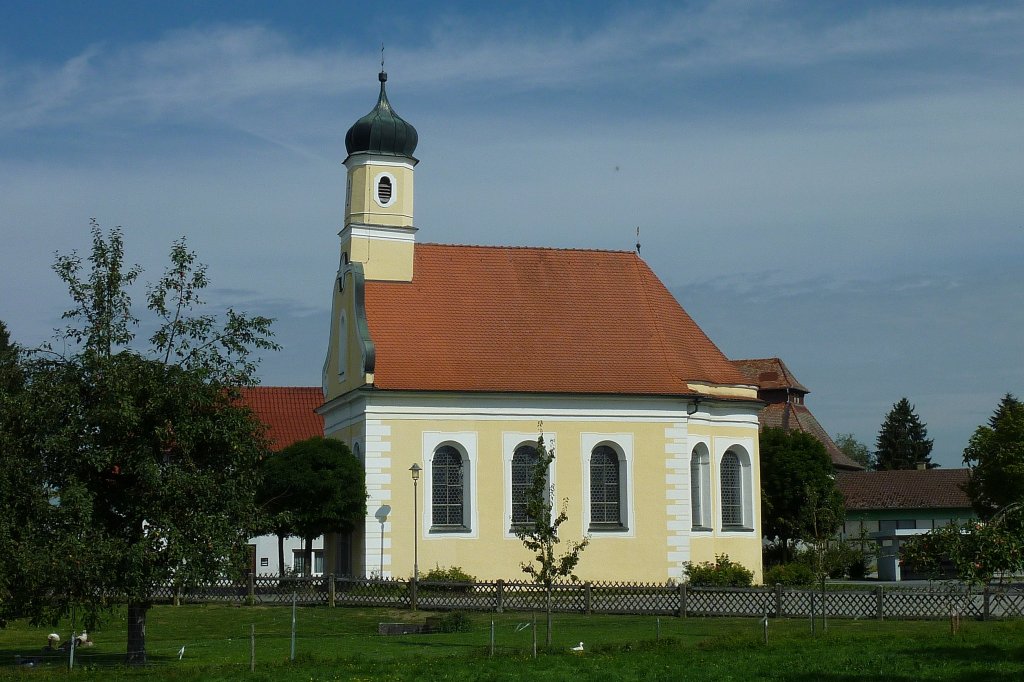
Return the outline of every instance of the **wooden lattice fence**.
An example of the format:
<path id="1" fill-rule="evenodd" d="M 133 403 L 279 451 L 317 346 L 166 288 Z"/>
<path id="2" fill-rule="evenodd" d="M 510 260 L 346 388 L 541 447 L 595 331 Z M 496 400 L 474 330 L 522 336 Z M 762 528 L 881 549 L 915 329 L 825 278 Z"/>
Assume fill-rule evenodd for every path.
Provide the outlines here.
<path id="1" fill-rule="evenodd" d="M 670 583 L 589 582 L 557 584 L 551 587 L 551 605 L 555 612 L 691 616 L 745 616 L 804 617 L 824 614 L 831 618 L 922 619 L 946 618 L 955 613 L 966 618 L 1024 618 L 1024 590 L 1017 586 L 993 586 L 980 590 L 970 590 L 959 584 L 938 584 L 922 588 L 891 586 L 849 586 L 828 590 L 774 587 L 736 588 L 699 587 Z M 198 602 L 252 604 L 290 604 L 344 606 L 408 608 L 429 610 L 516 611 L 545 611 L 548 596 L 545 586 L 530 582 L 488 581 L 456 583 L 358 577 L 321 576 L 309 578 L 284 578 L 256 574 L 240 581 L 224 579 L 186 588 L 167 585 L 154 589 L 154 602 Z"/>

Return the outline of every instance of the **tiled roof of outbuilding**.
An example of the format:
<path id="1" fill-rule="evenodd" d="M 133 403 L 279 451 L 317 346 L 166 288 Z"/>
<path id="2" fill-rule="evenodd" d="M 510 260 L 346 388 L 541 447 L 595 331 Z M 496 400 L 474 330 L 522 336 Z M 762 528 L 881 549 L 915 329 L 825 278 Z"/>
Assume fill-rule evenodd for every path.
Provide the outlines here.
<path id="1" fill-rule="evenodd" d="M 863 470 L 862 466 L 848 457 L 837 445 L 806 406 L 792 403 L 772 403 L 765 406 L 760 413 L 759 418 L 762 428 L 781 428 L 787 431 L 800 431 L 810 434 L 823 444 L 830 457 L 835 468 L 854 471 Z"/>
<path id="2" fill-rule="evenodd" d="M 321 387 L 284 387 L 256 386 L 241 389 L 243 402 L 267 425 L 272 450 L 278 451 L 296 442 L 324 434 L 324 425 L 323 418 L 313 410 L 324 402 Z"/>
<path id="3" fill-rule="evenodd" d="M 937 469 L 843 472 L 836 476 L 837 486 L 845 498 L 847 510 L 911 509 L 930 508 L 970 509 L 971 502 L 964 489 L 970 475 L 970 469 Z"/>
<path id="4" fill-rule="evenodd" d="M 805 387 L 799 383 L 782 360 L 778 358 L 765 358 L 761 359 L 745 359 L 732 361 L 751 382 L 757 385 L 763 390 L 784 389 L 789 388 L 805 394 L 811 392 Z"/>
<path id="5" fill-rule="evenodd" d="M 636 253 L 589 250 L 416 244 L 413 282 L 366 281 L 366 314 L 376 352 L 374 386 L 379 389 L 604 394 L 693 395 L 688 381 L 730 386 L 750 384 L 695 323 Z"/>

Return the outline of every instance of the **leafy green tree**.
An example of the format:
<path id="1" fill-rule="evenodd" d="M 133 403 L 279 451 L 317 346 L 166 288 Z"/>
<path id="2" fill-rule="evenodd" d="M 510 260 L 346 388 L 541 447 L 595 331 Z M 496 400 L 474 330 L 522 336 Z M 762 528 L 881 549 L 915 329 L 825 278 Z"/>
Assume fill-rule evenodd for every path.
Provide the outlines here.
<path id="1" fill-rule="evenodd" d="M 291 445 L 263 460 L 263 479 L 258 496 L 265 510 L 279 521 L 273 531 L 279 535 L 279 557 L 283 571 L 283 535 L 297 535 L 305 540 L 305 574 L 309 575 L 312 567 L 311 546 L 312 540 L 326 532 L 350 533 L 365 516 L 367 494 L 363 469 L 359 461 L 344 442 L 336 439 L 314 437 Z"/>
<path id="2" fill-rule="evenodd" d="M 1013 504 L 1024 502 L 1024 405 L 1013 394 L 1006 394 L 986 425 L 978 426 L 963 454 L 963 461 L 972 471 L 966 490 L 975 510 L 982 519 L 987 519 Z"/>
<path id="3" fill-rule="evenodd" d="M 121 230 L 104 233 L 94 221 L 88 268 L 78 254 L 58 255 L 53 267 L 68 288 L 74 306 L 64 314 L 63 352 L 45 346 L 23 360 L 25 384 L 4 420 L 6 439 L 20 460 L 28 464 L 28 481 L 20 496 L 22 530 L 11 549 L 17 560 L 17 580 L 5 607 L 50 622 L 79 608 L 90 626 L 114 600 L 128 602 L 127 663 L 145 664 L 145 622 L 155 586 L 172 582 L 183 587 L 236 572 L 245 564 L 248 533 L 255 527 L 258 459 L 267 451 L 263 426 L 240 402 L 237 387 L 253 381 L 253 350 L 277 348 L 270 338 L 270 319 L 227 311 L 224 320 L 198 312 L 207 277 L 183 239 L 173 243 L 168 270 L 147 289 L 147 309 L 157 318 L 147 351 L 133 347 L 138 320 L 133 315 L 129 289 L 142 272 L 138 267 L 125 268 Z"/>
<path id="4" fill-rule="evenodd" d="M 583 551 L 589 543 L 589 538 L 568 542 L 565 551 L 559 555 L 555 551 L 560 542 L 559 529 L 568 519 L 568 499 L 563 500 L 559 513 L 555 514 L 551 500 L 553 491 L 548 482 L 548 470 L 555 458 L 554 450 L 546 448 L 542 433 L 538 438 L 537 449 L 538 456 L 533 468 L 529 486 L 526 492 L 526 515 L 532 522 L 516 526 L 515 534 L 529 552 L 534 553 L 533 562 L 521 562 L 521 569 L 536 582 L 546 587 L 547 646 L 551 646 L 552 628 L 552 586 L 557 579 L 569 578 L 574 581 L 578 579 L 574 572 Z"/>
<path id="5" fill-rule="evenodd" d="M 882 425 L 876 442 L 875 463 L 875 470 L 887 470 L 916 469 L 920 463 L 929 468 L 933 468 L 930 458 L 933 441 L 927 438 L 927 427 L 920 420 L 906 397 L 894 404 Z"/>
<path id="6" fill-rule="evenodd" d="M 866 469 L 871 469 L 873 464 L 872 454 L 868 446 L 855 438 L 854 434 L 850 433 L 840 433 L 835 437 L 834 441 L 838 448 L 853 461 L 861 465 Z"/>
<path id="7" fill-rule="evenodd" d="M 783 563 L 789 560 L 793 542 L 833 534 L 842 522 L 844 507 L 842 497 L 835 485 L 831 460 L 821 442 L 809 434 L 769 428 L 760 434 L 762 505 L 762 523 L 766 537 L 778 540 L 782 550 Z"/>

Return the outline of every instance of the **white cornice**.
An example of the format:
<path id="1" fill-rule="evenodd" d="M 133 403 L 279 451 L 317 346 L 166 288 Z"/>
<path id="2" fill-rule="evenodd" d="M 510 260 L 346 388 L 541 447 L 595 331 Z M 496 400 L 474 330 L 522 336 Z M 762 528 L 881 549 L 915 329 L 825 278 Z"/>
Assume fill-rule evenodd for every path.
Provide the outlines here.
<path id="1" fill-rule="evenodd" d="M 343 241 L 349 238 L 357 237 L 387 241 L 410 242 L 415 242 L 415 234 L 419 229 L 412 226 L 393 226 L 353 223 L 344 227 L 339 233 L 339 238 Z"/>
<path id="2" fill-rule="evenodd" d="M 403 160 L 399 157 L 361 153 L 356 155 L 351 155 L 344 161 L 344 165 L 350 170 L 357 167 L 369 165 L 407 168 L 405 169 L 413 170 L 415 164 L 408 160 Z"/>
<path id="3" fill-rule="evenodd" d="M 661 421 L 667 423 L 689 422 L 719 425 L 758 426 L 758 404 L 738 401 L 716 401 L 709 399 L 702 400 L 699 413 L 687 416 L 687 400 L 644 396 L 600 396 L 521 394 L 469 394 L 465 393 L 377 391 L 372 389 L 361 389 L 339 397 L 319 409 L 326 422 L 339 423 L 346 420 L 343 414 L 365 413 L 367 417 L 378 419 L 433 419 L 437 420 L 492 419 L 531 421 L 541 419 L 587 421 Z"/>

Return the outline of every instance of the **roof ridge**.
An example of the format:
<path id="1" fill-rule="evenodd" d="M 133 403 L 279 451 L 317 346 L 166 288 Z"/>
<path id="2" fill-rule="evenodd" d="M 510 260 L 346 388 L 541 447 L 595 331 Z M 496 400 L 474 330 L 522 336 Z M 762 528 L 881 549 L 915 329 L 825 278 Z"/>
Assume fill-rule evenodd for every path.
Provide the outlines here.
<path id="1" fill-rule="evenodd" d="M 451 248 L 473 248 L 497 250 L 518 250 L 587 253 L 600 253 L 630 255 L 636 255 L 638 259 L 643 260 L 634 251 L 630 250 L 566 247 L 533 246 L 525 245 L 496 245 L 461 243 L 420 242 L 417 246 L 433 246 Z"/>

